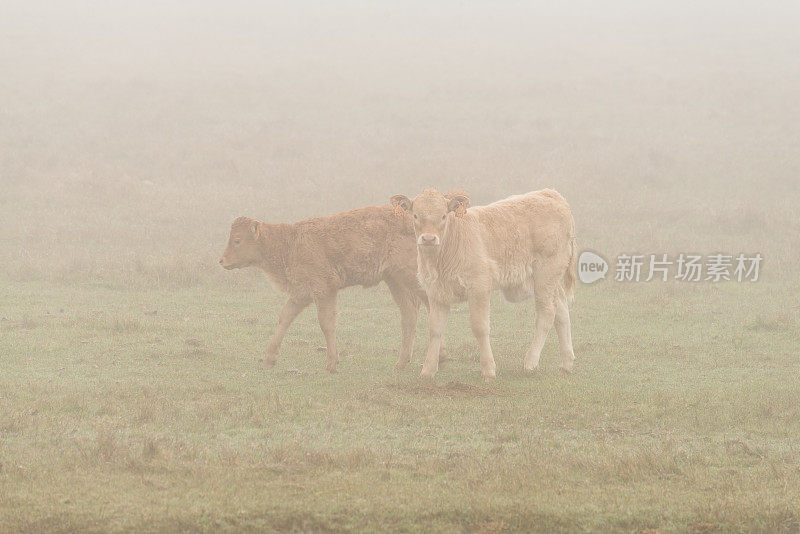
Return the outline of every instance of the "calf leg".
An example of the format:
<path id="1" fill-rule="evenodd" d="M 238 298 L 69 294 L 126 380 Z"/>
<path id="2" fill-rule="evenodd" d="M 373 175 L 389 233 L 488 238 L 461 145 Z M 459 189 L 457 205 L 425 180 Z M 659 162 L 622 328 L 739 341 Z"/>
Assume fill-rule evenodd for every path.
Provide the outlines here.
<path id="1" fill-rule="evenodd" d="M 555 316 L 555 326 L 559 340 L 559 348 L 561 356 L 560 368 L 567 373 L 572 373 L 573 365 L 575 358 L 572 342 L 569 310 L 566 295 L 564 289 L 559 285 L 558 289 Z"/>
<path id="2" fill-rule="evenodd" d="M 320 327 L 326 339 L 327 355 L 327 366 L 326 368 L 329 373 L 335 373 L 339 358 L 338 357 L 336 338 L 337 292 L 335 291 L 315 297 L 318 319 Z"/>
<path id="3" fill-rule="evenodd" d="M 448 304 L 435 301 L 430 301 L 429 329 L 429 343 L 426 356 L 421 373 L 421 378 L 426 379 L 432 379 L 438 370 L 439 362 L 439 357 L 442 339 L 450 309 Z"/>
<path id="4" fill-rule="evenodd" d="M 559 282 L 556 277 L 542 277 L 541 275 L 537 278 L 535 273 L 534 283 L 535 315 L 534 338 L 531 346 L 524 360 L 524 370 L 533 372 L 538 366 L 541 354 L 546 338 L 554 323 L 556 303 L 556 292 Z"/>
<path id="5" fill-rule="evenodd" d="M 275 331 L 268 342 L 265 360 L 265 367 L 270 368 L 274 366 L 283 339 L 289 327 L 297 316 L 311 301 L 311 299 L 297 298 L 294 297 L 287 300 L 282 309 L 279 316 L 278 325 Z"/>
<path id="6" fill-rule="evenodd" d="M 444 339 L 442 338 L 439 351 L 439 362 L 440 364 L 444 363 L 447 359 L 447 352 Z M 422 292 L 422 301 L 426 308 L 430 316 L 430 307 L 428 299 L 426 293 Z"/>
<path id="7" fill-rule="evenodd" d="M 473 333 L 478 341 L 480 353 L 481 374 L 486 381 L 494 379 L 496 375 L 496 366 L 491 349 L 489 337 L 490 323 L 490 302 L 491 292 L 482 292 L 468 295 L 468 300 L 470 312 L 470 325 Z"/>
<path id="8" fill-rule="evenodd" d="M 402 339 L 400 353 L 394 369 L 404 369 L 411 360 L 419 310 L 420 301 L 414 291 L 410 291 L 394 280 L 387 280 L 387 284 L 394 299 L 400 310 L 401 318 L 401 329 Z"/>

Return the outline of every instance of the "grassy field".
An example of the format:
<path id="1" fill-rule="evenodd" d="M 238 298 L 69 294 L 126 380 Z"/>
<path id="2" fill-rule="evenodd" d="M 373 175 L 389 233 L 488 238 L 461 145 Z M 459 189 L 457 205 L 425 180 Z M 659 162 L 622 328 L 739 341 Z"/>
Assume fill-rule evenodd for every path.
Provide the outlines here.
<path id="1" fill-rule="evenodd" d="M 800 528 L 800 281 L 800 98 L 800 13 L 795 2 L 548 2 L 424 1 L 162 2 L 5 0 L 0 18 L 0 322 L 0 531 L 430 531 L 495 533 L 516 531 L 797 532 Z M 414 363 L 404 372 L 393 371 L 399 345 L 399 315 L 385 287 L 347 290 L 340 295 L 338 375 L 324 373 L 323 339 L 310 309 L 289 330 L 278 365 L 268 373 L 259 364 L 283 300 L 257 271 L 224 272 L 217 263 L 235 216 L 286 223 L 372 204 L 429 187 L 467 189 L 475 206 L 546 186 L 559 190 L 573 207 L 580 250 L 595 250 L 612 262 L 618 254 L 763 254 L 758 283 L 600 283 L 579 287 L 572 311 L 577 370 L 570 377 L 558 373 L 554 332 L 535 375 L 522 374 L 522 357 L 531 340 L 532 306 L 493 302 L 492 337 L 499 378 L 483 385 L 464 305 L 453 311 L 446 340 L 451 358 L 430 387 L 417 380 L 428 329 L 422 314 Z"/>
<path id="2" fill-rule="evenodd" d="M 572 312 L 577 360 L 573 376 L 559 374 L 552 333 L 537 375 L 522 374 L 522 355 L 530 342 L 532 306 L 493 302 L 493 343 L 498 363 L 498 381 L 486 387 L 480 380 L 477 354 L 463 306 L 453 310 L 447 339 L 452 357 L 431 386 L 422 386 L 417 377 L 426 335 L 420 331 L 412 367 L 402 373 L 392 370 L 398 344 L 398 314 L 386 290 L 352 289 L 342 294 L 339 333 L 342 361 L 337 375 L 324 373 L 323 340 L 311 311 L 302 314 L 288 335 L 277 367 L 267 372 L 258 363 L 276 317 L 281 298 L 262 280 L 253 289 L 200 286 L 188 289 L 140 291 L 43 283 L 4 283 L 0 346 L 0 530 L 342 530 L 471 532 L 609 530 L 797 532 L 800 521 L 800 380 L 796 380 L 800 287 L 770 284 L 606 283 L 580 287 Z"/>

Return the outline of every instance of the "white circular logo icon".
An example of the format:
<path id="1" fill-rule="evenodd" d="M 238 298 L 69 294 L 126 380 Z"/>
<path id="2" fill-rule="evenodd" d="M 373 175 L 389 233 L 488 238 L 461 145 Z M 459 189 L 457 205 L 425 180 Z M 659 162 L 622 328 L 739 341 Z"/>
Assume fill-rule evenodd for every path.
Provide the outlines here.
<path id="1" fill-rule="evenodd" d="M 609 268 L 608 264 L 604 258 L 593 252 L 585 251 L 580 254 L 578 262 L 578 276 L 582 283 L 590 284 L 604 278 Z"/>

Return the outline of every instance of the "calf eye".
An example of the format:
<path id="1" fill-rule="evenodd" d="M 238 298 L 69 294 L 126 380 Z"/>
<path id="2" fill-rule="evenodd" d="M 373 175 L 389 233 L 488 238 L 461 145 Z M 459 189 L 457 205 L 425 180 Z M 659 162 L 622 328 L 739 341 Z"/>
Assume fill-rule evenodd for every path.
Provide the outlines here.
<path id="1" fill-rule="evenodd" d="M 238 243 L 239 245 L 241 240 L 239 239 L 235 239 L 234 243 L 238 245 Z"/>
<path id="2" fill-rule="evenodd" d="M 413 217 L 416 221 L 418 218 L 417 214 L 414 214 Z"/>
<path id="3" fill-rule="evenodd" d="M 446 216 L 446 214 L 444 215 L 442 215 L 441 220 L 445 220 Z"/>

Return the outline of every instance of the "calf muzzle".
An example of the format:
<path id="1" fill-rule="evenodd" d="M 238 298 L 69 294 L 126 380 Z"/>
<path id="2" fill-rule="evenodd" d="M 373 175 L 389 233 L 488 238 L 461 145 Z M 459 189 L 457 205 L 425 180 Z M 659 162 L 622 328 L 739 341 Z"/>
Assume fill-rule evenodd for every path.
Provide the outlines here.
<path id="1" fill-rule="evenodd" d="M 427 233 L 425 234 L 421 234 L 417 240 L 417 244 L 421 246 L 438 246 L 440 243 L 440 239 L 438 235 L 434 234 Z"/>

